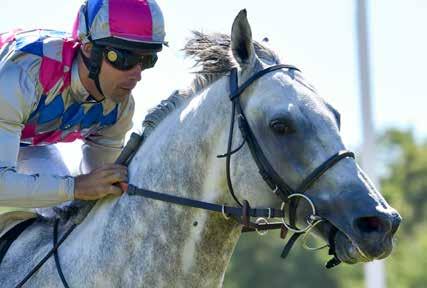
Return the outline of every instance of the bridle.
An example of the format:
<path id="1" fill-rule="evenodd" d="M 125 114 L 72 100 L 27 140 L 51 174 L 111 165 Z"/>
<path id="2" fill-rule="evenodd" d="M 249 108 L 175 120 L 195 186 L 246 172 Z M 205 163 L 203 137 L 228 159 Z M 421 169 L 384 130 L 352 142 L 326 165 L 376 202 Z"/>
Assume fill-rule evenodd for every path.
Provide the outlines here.
<path id="1" fill-rule="evenodd" d="M 256 231 L 261 234 L 268 230 L 281 228 L 284 239 L 288 230 L 295 232 L 288 241 L 281 255 L 282 259 L 287 256 L 293 245 L 300 236 L 313 228 L 321 221 L 326 221 L 316 213 L 316 208 L 312 200 L 304 193 L 326 172 L 341 160 L 348 157 L 355 158 L 354 153 L 346 150 L 340 151 L 328 159 L 307 176 L 294 191 L 278 174 L 271 165 L 260 146 L 247 120 L 241 105 L 240 96 L 249 86 L 264 75 L 277 70 L 286 69 L 292 71 L 301 71 L 293 65 L 278 64 L 259 71 L 252 76 L 239 87 L 238 82 L 238 73 L 237 68 L 233 68 L 230 73 L 230 99 L 232 103 L 232 109 L 228 142 L 226 154 L 216 156 L 220 158 L 226 158 L 226 171 L 228 190 L 239 207 L 215 204 L 148 190 L 129 184 L 127 194 L 131 196 L 138 196 L 180 205 L 222 213 L 225 219 L 232 217 L 243 226 L 243 232 Z M 242 148 L 247 142 L 251 154 L 265 183 L 269 186 L 273 193 L 279 197 L 283 203 L 280 209 L 276 208 L 251 208 L 247 200 L 239 201 L 234 192 L 231 179 L 230 170 L 231 156 Z M 54 255 L 57 269 L 64 287 L 69 287 L 62 272 L 57 251 L 60 246 L 78 224 L 73 224 L 58 241 L 57 234 L 58 220 L 54 226 L 54 247 L 40 262 L 16 287 L 21 287 L 47 260 L 50 256 Z M 133 134 L 116 163 L 128 164 L 138 149 L 144 135 Z M 296 228 L 296 209 L 300 199 L 307 201 L 313 211 L 306 220 L 308 225 L 303 229 Z M 337 230 L 333 225 L 328 238 L 330 248 L 328 253 L 334 257 L 326 264 L 326 268 L 331 268 L 342 262 L 336 257 L 334 240 Z M 236 117 L 238 121 L 238 125 L 244 141 L 236 149 L 232 150 L 233 135 Z M 281 218 L 282 222 L 268 223 L 268 218 Z M 285 222 L 285 207 L 288 207 L 289 222 Z M 254 222 L 250 221 L 251 216 L 258 219 Z"/>
<path id="2" fill-rule="evenodd" d="M 130 185 L 127 192 L 130 195 L 135 195 L 180 205 L 203 209 L 222 213 L 227 220 L 231 216 L 243 225 L 243 231 L 263 231 L 280 228 L 284 231 L 290 230 L 294 233 L 286 245 L 281 255 L 282 259 L 286 257 L 296 240 L 303 234 L 324 219 L 317 215 L 315 206 L 312 200 L 304 193 L 326 172 L 341 160 L 348 157 L 355 158 L 354 153 L 346 150 L 339 151 L 328 159 L 307 176 L 295 190 L 282 179 L 274 169 L 265 155 L 251 129 L 241 105 L 240 96 L 250 85 L 263 76 L 271 72 L 283 69 L 301 71 L 294 66 L 283 64 L 278 64 L 259 71 L 252 76 L 239 87 L 238 82 L 238 73 L 237 68 L 233 68 L 230 73 L 230 99 L 232 103 L 232 109 L 227 149 L 227 153 L 216 157 L 221 158 L 226 158 L 226 173 L 228 190 L 239 207 L 233 207 L 209 203 L 147 190 Z M 230 172 L 231 156 L 242 148 L 246 142 L 251 154 L 265 183 L 269 186 L 273 193 L 279 197 L 283 203 L 280 209 L 274 208 L 251 208 L 247 200 L 240 202 L 234 192 Z M 307 219 L 308 226 L 302 229 L 296 228 L 296 210 L 299 198 L 308 201 L 313 213 Z M 329 234 L 328 240 L 330 249 L 329 254 L 334 256 L 325 266 L 331 268 L 341 263 L 335 254 L 334 240 L 337 229 L 333 226 Z M 242 142 L 236 149 L 232 149 L 233 135 L 236 117 L 238 121 L 238 125 L 243 138 Z M 281 217 L 282 222 L 270 223 L 265 218 L 276 218 Z M 285 206 L 289 206 L 289 222 L 285 222 Z M 258 217 L 255 223 L 250 221 L 250 217 Z"/>
<path id="3" fill-rule="evenodd" d="M 307 176 L 295 190 L 282 179 L 271 165 L 260 146 L 249 124 L 242 108 L 240 96 L 249 86 L 261 77 L 268 73 L 283 69 L 294 71 L 301 71 L 293 65 L 279 64 L 267 68 L 256 73 L 247 80 L 239 87 L 238 82 L 238 73 L 237 68 L 233 68 L 230 73 L 230 99 L 232 103 L 232 112 L 228 145 L 226 154 L 221 156 L 227 159 L 226 163 L 227 183 L 230 192 L 235 201 L 240 207 L 244 207 L 235 195 L 231 180 L 230 171 L 230 161 L 231 155 L 238 151 L 246 142 L 250 150 L 252 156 L 264 181 L 270 188 L 273 193 L 281 199 L 282 203 L 281 211 L 284 213 L 285 206 L 289 206 L 289 222 L 286 222 L 283 215 L 282 220 L 283 225 L 294 233 L 286 245 L 281 255 L 282 259 L 286 257 L 296 240 L 303 234 L 317 224 L 318 221 L 324 221 L 321 217 L 317 215 L 314 203 L 305 193 L 321 176 L 341 160 L 348 157 L 355 159 L 354 153 L 346 150 L 339 151 L 324 162 Z M 296 210 L 299 198 L 308 201 L 313 213 L 306 220 L 309 225 L 302 229 L 296 228 Z M 336 255 L 335 250 L 334 240 L 337 229 L 333 226 L 329 235 L 328 240 L 330 249 L 329 254 L 334 256 L 326 265 L 327 268 L 331 268 L 339 264 L 340 262 Z M 234 124 L 236 117 L 238 120 L 238 125 L 244 140 L 237 149 L 232 151 L 232 143 Z M 237 111 L 237 118 L 235 115 Z"/>

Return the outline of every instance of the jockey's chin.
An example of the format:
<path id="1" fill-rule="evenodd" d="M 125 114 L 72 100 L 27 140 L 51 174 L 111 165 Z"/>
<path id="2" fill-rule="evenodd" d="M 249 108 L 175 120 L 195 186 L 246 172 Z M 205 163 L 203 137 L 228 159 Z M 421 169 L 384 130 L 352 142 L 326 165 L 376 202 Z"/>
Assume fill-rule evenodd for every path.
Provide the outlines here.
<path id="1" fill-rule="evenodd" d="M 132 89 L 129 89 L 120 87 L 116 89 L 115 89 L 114 93 L 113 93 L 110 95 L 106 95 L 107 99 L 108 98 L 115 103 L 119 104 L 122 103 L 127 100 L 130 96 Z"/>

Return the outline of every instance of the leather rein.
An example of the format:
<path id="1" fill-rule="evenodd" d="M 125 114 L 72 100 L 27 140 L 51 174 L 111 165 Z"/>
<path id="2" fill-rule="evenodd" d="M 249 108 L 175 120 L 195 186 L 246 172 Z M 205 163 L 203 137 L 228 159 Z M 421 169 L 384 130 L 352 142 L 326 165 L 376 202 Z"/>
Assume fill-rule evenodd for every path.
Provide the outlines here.
<path id="1" fill-rule="evenodd" d="M 268 230 L 281 229 L 281 237 L 285 238 L 288 230 L 295 232 L 284 247 L 281 257 L 286 258 L 297 239 L 312 228 L 318 223 L 325 220 L 316 214 L 315 206 L 311 199 L 304 194 L 324 173 L 344 158 L 355 158 L 354 153 L 346 150 L 340 151 L 328 159 L 307 176 L 294 191 L 278 174 L 270 164 L 257 141 L 247 120 L 241 105 L 240 96 L 249 86 L 264 75 L 277 70 L 286 69 L 290 71 L 301 71 L 293 65 L 279 64 L 267 68 L 256 73 L 247 80 L 239 87 L 238 82 L 238 73 L 237 68 L 233 68 L 230 73 L 230 99 L 232 103 L 232 110 L 229 136 L 226 154 L 216 156 L 220 158 L 226 158 L 226 172 L 228 189 L 238 207 L 216 204 L 148 190 L 129 184 L 127 194 L 131 196 L 139 196 L 174 204 L 222 213 L 225 219 L 233 218 L 243 226 L 242 232 L 249 232 L 256 231 L 262 235 Z M 251 208 L 247 200 L 240 202 L 236 196 L 233 189 L 230 172 L 231 156 L 242 148 L 246 142 L 253 158 L 265 183 L 269 186 L 273 193 L 279 197 L 283 203 L 280 209 L 276 208 Z M 78 224 L 73 224 L 63 235 L 59 240 L 57 235 L 58 221 L 56 221 L 54 227 L 54 237 L 53 248 L 40 262 L 16 287 L 21 287 L 53 254 L 59 275 L 65 288 L 69 288 L 62 271 L 57 250 Z M 144 135 L 133 134 L 115 163 L 128 165 L 141 144 Z M 309 225 L 302 229 L 296 228 L 296 211 L 298 200 L 302 198 L 307 201 L 312 209 L 312 213 L 306 220 Z M 336 257 L 334 239 L 337 230 L 334 226 L 329 235 L 329 254 L 334 257 L 326 263 L 326 268 L 331 268 L 342 262 Z M 236 149 L 232 150 L 233 133 L 236 117 L 238 121 L 238 125 L 244 141 Z M 281 218 L 281 222 L 268 223 L 270 218 Z M 288 210 L 289 223 L 285 221 L 285 205 Z M 257 218 L 256 222 L 251 222 L 251 217 Z"/>

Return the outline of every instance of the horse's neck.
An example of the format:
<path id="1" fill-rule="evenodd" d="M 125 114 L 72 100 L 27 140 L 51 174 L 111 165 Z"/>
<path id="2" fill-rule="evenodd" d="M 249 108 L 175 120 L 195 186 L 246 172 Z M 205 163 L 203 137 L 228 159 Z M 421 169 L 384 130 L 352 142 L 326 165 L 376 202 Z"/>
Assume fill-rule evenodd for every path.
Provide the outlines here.
<path id="1" fill-rule="evenodd" d="M 135 196 L 124 196 L 114 207 L 114 213 L 110 213 L 111 227 L 120 227 L 121 231 L 113 230 L 109 233 L 120 235 L 125 229 L 127 237 L 133 241 L 132 252 L 127 245 L 117 249 L 123 250 L 113 255 L 122 255 L 127 253 L 140 262 L 131 264 L 138 267 L 127 267 L 139 271 L 138 275 L 148 288 L 151 284 L 164 283 L 187 286 L 215 286 L 220 284 L 232 251 L 240 233 L 236 223 L 227 221 L 219 214 L 142 198 Z M 225 162 L 215 156 L 225 152 L 227 136 L 230 105 L 225 90 L 226 80 L 219 80 L 212 88 L 193 98 L 188 104 L 174 112 L 160 123 L 137 153 L 130 167 L 130 182 L 139 187 L 161 192 L 214 203 L 222 203 L 229 202 L 225 178 Z"/>
<path id="2" fill-rule="evenodd" d="M 225 152 L 228 127 L 228 122 L 231 106 L 227 97 L 224 93 L 226 80 L 222 79 L 200 94 L 188 100 L 189 102 L 173 112 L 157 126 L 137 153 L 129 169 L 131 182 L 137 186 L 155 190 L 160 190 L 189 197 L 202 197 L 203 184 L 206 180 L 206 176 L 210 173 L 209 169 L 211 165 L 224 165 L 223 160 L 218 160 L 216 156 Z M 210 182 L 211 188 L 220 188 L 222 192 L 225 189 L 218 187 L 212 187 L 218 183 Z M 216 200 L 211 198 L 206 200 Z"/>

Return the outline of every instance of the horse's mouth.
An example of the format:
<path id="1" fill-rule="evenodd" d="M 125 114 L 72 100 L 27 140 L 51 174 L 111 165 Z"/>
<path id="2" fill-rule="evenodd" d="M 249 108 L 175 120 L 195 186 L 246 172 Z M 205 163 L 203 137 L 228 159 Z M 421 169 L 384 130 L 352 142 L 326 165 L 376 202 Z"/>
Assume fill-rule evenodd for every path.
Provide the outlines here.
<path id="1" fill-rule="evenodd" d="M 342 232 L 340 230 L 336 235 L 334 240 L 335 244 L 335 253 L 338 259 L 345 263 L 350 264 L 354 264 L 360 262 L 368 262 L 374 260 L 374 258 L 368 255 L 361 250 L 361 248 Z"/>
<path id="2" fill-rule="evenodd" d="M 369 262 L 378 259 L 382 259 L 386 257 L 391 253 L 393 246 L 393 233 L 382 232 L 368 233 L 362 233 L 351 230 L 345 232 L 335 225 L 328 221 L 326 221 L 318 226 L 322 238 L 328 242 L 330 247 L 332 247 L 336 257 L 343 262 L 349 264 L 353 264 L 361 262 Z M 336 230 L 336 234 L 332 232 Z"/>
<path id="3" fill-rule="evenodd" d="M 338 259 L 345 263 L 350 264 L 354 264 L 360 262 L 369 262 L 378 259 L 382 259 L 388 256 L 391 252 L 393 246 L 391 236 L 383 235 L 368 235 L 365 237 L 354 237 L 358 239 L 353 239 L 342 232 L 338 231 L 334 238 L 335 253 Z"/>

